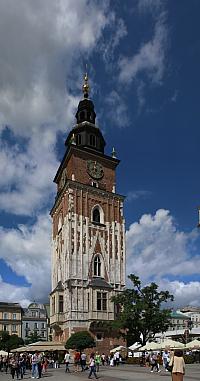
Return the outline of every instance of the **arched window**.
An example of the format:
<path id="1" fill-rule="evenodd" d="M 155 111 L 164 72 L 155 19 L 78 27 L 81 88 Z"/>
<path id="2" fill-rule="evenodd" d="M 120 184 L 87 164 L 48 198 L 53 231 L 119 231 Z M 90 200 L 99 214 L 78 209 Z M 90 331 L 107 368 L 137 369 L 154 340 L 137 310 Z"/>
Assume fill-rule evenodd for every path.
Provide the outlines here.
<path id="1" fill-rule="evenodd" d="M 94 260 L 94 276 L 99 276 L 100 278 L 101 274 L 101 261 L 99 255 L 97 255 Z"/>
<path id="2" fill-rule="evenodd" d="M 93 222 L 100 223 L 100 212 L 98 207 L 94 208 L 92 218 L 93 216 Z"/>

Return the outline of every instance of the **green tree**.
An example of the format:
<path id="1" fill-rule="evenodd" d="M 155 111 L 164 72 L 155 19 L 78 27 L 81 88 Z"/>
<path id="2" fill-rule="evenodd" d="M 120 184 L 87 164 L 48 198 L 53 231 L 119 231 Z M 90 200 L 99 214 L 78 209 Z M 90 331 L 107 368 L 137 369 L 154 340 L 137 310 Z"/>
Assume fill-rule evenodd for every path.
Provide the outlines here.
<path id="1" fill-rule="evenodd" d="M 83 349 L 95 347 L 96 344 L 95 343 L 94 339 L 90 334 L 88 331 L 81 331 L 73 334 L 71 336 L 67 341 L 65 345 L 65 348 L 68 349 L 76 349 L 80 351 L 85 350 Z"/>
<path id="2" fill-rule="evenodd" d="M 30 332 L 29 336 L 25 339 L 25 343 L 26 345 L 37 342 L 41 340 L 41 338 L 38 334 L 37 331 L 32 331 L 34 332 Z"/>
<path id="3" fill-rule="evenodd" d="M 1 333 L 0 331 L 0 350 L 4 350 L 8 352 L 9 352 L 13 349 L 17 348 L 24 345 L 24 343 L 23 339 L 14 334 L 12 335 L 11 335 L 7 332 L 2 331 Z"/>
<path id="4" fill-rule="evenodd" d="M 155 282 L 142 288 L 140 278 L 131 273 L 128 277 L 133 282 L 133 288 L 124 290 L 124 291 L 111 299 L 119 306 L 118 320 L 119 324 L 124 331 L 124 336 L 126 337 L 128 346 L 138 341 L 141 345 L 145 345 L 147 341 L 157 333 L 166 331 L 169 326 L 170 310 L 166 308 L 162 308 L 164 303 L 168 301 L 173 301 L 173 296 L 167 291 L 158 291 L 158 286 Z"/>

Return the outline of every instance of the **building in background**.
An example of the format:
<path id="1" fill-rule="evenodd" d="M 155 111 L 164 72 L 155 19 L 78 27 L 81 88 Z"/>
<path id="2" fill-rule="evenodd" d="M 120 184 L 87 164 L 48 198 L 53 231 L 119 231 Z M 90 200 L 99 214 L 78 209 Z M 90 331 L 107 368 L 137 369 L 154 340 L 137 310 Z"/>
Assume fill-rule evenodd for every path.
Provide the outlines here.
<path id="1" fill-rule="evenodd" d="M 35 302 L 32 302 L 28 307 L 23 309 L 22 326 L 22 337 L 25 341 L 27 339 L 32 335 L 39 338 L 37 339 L 47 341 L 48 339 L 48 320 L 47 309 L 46 309 L 44 304 L 40 304 Z"/>
<path id="2" fill-rule="evenodd" d="M 83 330 L 89 330 L 91 322 L 108 321 L 115 319 L 115 307 L 110 298 L 123 290 L 125 286 L 126 253 L 125 246 L 125 221 L 123 215 L 123 207 L 124 197 L 116 192 L 116 183 L 115 172 L 119 163 L 114 148 L 110 157 L 104 153 L 105 141 L 101 131 L 95 123 L 96 116 L 93 103 L 88 97 L 89 88 L 87 74 L 83 88 L 84 97 L 79 103 L 76 118 L 77 123 L 70 132 L 66 141 L 66 152 L 55 177 L 54 181 L 57 185 L 57 193 L 51 213 L 53 225 L 52 280 L 52 291 L 50 297 L 50 324 L 54 331 L 54 339 L 65 341 L 72 333 Z M 101 343 L 105 350 L 104 332 L 98 332 L 96 339 L 99 348 Z M 114 341 L 110 340 L 108 345 L 115 345 Z"/>
<path id="3" fill-rule="evenodd" d="M 191 322 L 191 326 L 194 328 L 200 328 L 200 307 L 190 306 L 185 306 L 187 307 L 183 307 L 178 311 L 176 312 L 183 313 L 181 314 L 185 315 L 190 318 Z"/>
<path id="4" fill-rule="evenodd" d="M 10 335 L 15 334 L 21 337 L 22 333 L 22 315 L 23 311 L 21 306 L 17 303 L 12 303 L 0 302 L 0 331 L 5 331 L 9 333 Z"/>
<path id="5" fill-rule="evenodd" d="M 188 328 L 190 325 L 190 317 L 186 315 L 179 312 L 180 311 L 174 312 L 175 311 L 171 312 L 170 321 L 170 325 L 169 330 L 175 331 L 184 329 L 188 329 Z"/>

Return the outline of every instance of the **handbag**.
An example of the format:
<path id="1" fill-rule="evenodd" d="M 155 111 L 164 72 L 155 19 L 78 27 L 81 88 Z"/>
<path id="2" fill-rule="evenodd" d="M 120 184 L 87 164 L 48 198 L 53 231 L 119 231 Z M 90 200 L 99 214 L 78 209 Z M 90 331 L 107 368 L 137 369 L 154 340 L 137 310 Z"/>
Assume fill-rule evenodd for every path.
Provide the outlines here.
<path id="1" fill-rule="evenodd" d="M 166 367 L 166 369 L 170 372 L 172 372 L 173 366 L 173 362 L 170 366 L 169 362 Z"/>

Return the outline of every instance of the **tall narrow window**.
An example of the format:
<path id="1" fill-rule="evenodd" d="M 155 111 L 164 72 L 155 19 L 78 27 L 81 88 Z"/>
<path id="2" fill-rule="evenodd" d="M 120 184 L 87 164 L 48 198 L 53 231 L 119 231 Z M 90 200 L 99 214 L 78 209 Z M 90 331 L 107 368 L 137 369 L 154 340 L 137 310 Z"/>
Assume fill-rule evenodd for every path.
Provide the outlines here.
<path id="1" fill-rule="evenodd" d="M 105 292 L 97 292 L 97 311 L 107 311 L 107 293 Z"/>
<path id="2" fill-rule="evenodd" d="M 94 276 L 99 276 L 100 278 L 101 274 L 101 261 L 99 256 L 97 255 L 94 260 Z"/>
<path id="3" fill-rule="evenodd" d="M 93 211 L 93 222 L 100 223 L 100 213 L 98 208 L 96 207 Z"/>
<path id="4" fill-rule="evenodd" d="M 52 299 L 52 313 L 55 314 L 55 296 L 53 296 Z"/>
<path id="5" fill-rule="evenodd" d="M 94 135 L 90 135 L 90 145 L 95 147 L 96 145 L 96 136 Z"/>
<path id="6" fill-rule="evenodd" d="M 63 311 L 63 295 L 59 295 L 59 312 L 62 313 Z"/>
<path id="7" fill-rule="evenodd" d="M 77 145 L 81 145 L 81 143 L 82 139 L 80 138 L 82 138 L 80 134 L 79 133 L 76 137 L 76 143 Z"/>

